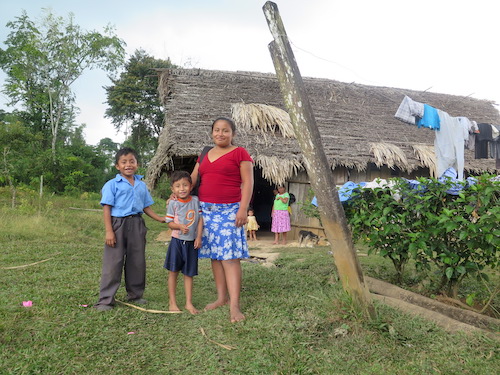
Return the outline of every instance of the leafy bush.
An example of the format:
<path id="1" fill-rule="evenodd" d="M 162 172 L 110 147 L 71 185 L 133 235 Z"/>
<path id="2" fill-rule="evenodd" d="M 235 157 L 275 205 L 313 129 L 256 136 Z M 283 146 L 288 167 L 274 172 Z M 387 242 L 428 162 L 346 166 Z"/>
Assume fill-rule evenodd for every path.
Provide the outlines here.
<path id="1" fill-rule="evenodd" d="M 312 200 L 315 195 L 313 190 L 311 189 L 310 189 L 304 201 L 301 201 L 297 202 L 299 209 L 303 212 L 306 217 L 311 218 L 315 218 L 321 221 L 319 211 L 317 207 L 311 203 Z"/>
<path id="2" fill-rule="evenodd" d="M 404 269 L 410 257 L 409 248 L 412 241 L 412 224 L 415 220 L 416 212 L 412 210 L 407 210 L 405 203 L 394 199 L 389 188 L 376 188 L 372 189 L 363 189 L 354 191 L 352 200 L 348 201 L 345 207 L 346 214 L 349 220 L 354 238 L 361 239 L 368 244 L 369 254 L 376 253 L 391 260 L 396 270 L 396 282 L 401 283 Z M 405 183 L 398 181 L 397 187 L 400 191 L 406 189 Z"/>
<path id="3" fill-rule="evenodd" d="M 391 259 L 396 269 L 397 277 L 400 282 L 406 263 L 413 257 L 419 270 L 428 270 L 433 262 L 441 271 L 441 284 L 435 287 L 438 291 L 456 298 L 460 282 L 467 276 L 487 277 L 482 271 L 486 267 L 497 267 L 500 260 L 499 246 L 500 232 L 497 225 L 500 221 L 500 182 L 492 180 L 490 175 L 479 176 L 476 184 L 468 187 L 463 186 L 458 195 L 447 194 L 448 189 L 457 187 L 457 182 L 420 179 L 420 189 L 414 189 L 404 179 L 397 179 L 395 188 L 363 189 L 353 193 L 353 199 L 346 204 L 345 209 L 354 237 L 366 241 L 370 251 Z M 393 198 L 394 191 L 402 197 L 399 201 Z"/>

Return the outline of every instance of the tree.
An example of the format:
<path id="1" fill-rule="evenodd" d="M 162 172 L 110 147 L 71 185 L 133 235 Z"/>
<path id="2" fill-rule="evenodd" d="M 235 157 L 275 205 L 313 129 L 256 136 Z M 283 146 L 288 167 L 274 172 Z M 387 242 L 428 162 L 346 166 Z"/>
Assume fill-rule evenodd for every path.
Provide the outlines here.
<path id="1" fill-rule="evenodd" d="M 118 66 L 122 64 L 124 56 L 124 42 L 115 35 L 112 27 L 106 26 L 103 34 L 96 31 L 85 31 L 74 23 L 74 16 L 70 13 L 66 21 L 61 17 L 54 16 L 49 10 L 44 10 L 44 16 L 39 24 L 32 22 L 25 11 L 13 21 L 7 23 L 7 27 L 13 30 L 5 40 L 6 50 L 0 49 L 0 66 L 8 75 L 3 91 L 11 100 L 10 105 L 20 103 L 24 107 L 26 119 L 35 132 L 41 132 L 46 140 L 50 139 L 53 161 L 56 161 L 56 146 L 60 129 L 72 122 L 75 111 L 75 96 L 71 89 L 72 84 L 80 77 L 85 70 L 99 68 L 109 72 L 116 70 Z"/>
<path id="2" fill-rule="evenodd" d="M 143 161 L 147 162 L 156 149 L 158 138 L 163 127 L 164 112 L 159 100 L 157 88 L 158 84 L 158 75 L 155 69 L 160 68 L 172 68 L 176 66 L 171 63 L 170 59 L 165 60 L 157 59 L 149 55 L 143 50 L 136 50 L 125 66 L 125 70 L 118 79 L 112 80 L 113 86 L 105 87 L 107 94 L 107 103 L 109 107 L 106 111 L 106 117 L 111 118 L 115 127 L 118 131 L 124 127 L 130 128 L 131 134 L 128 143 L 138 151 Z"/>
<path id="3" fill-rule="evenodd" d="M 117 173 L 115 167 L 115 156 L 117 152 L 120 148 L 120 145 L 109 138 L 102 138 L 96 147 L 97 152 L 105 157 L 106 160 L 105 165 L 104 172 L 107 177 L 106 180 L 111 179 Z"/>
<path id="4" fill-rule="evenodd" d="M 0 185 L 8 185 L 10 189 L 12 198 L 12 208 L 16 203 L 16 191 L 19 184 L 27 184 L 33 176 L 33 165 L 37 157 L 35 157 L 40 149 L 40 139 L 27 130 L 15 115 L 11 114 L 7 114 L 3 111 L 0 111 L 0 144 L 1 150 Z"/>

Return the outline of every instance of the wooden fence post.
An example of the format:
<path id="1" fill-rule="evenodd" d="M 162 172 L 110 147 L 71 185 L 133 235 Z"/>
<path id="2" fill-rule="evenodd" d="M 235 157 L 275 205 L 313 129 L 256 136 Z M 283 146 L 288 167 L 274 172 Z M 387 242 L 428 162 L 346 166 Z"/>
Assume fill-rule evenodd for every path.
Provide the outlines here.
<path id="1" fill-rule="evenodd" d="M 344 211 L 338 195 L 332 171 L 328 164 L 314 116 L 302 79 L 291 48 L 276 4 L 268 0 L 264 5 L 263 10 L 274 41 L 269 44 L 269 48 L 273 61 L 283 97 L 295 131 L 296 136 L 304 158 L 304 163 L 313 189 L 317 198 L 320 215 L 325 233 L 331 245 L 334 258 L 344 290 L 351 295 L 356 306 L 369 318 L 375 318 L 375 311 L 368 288 L 364 281 L 363 274 L 353 245 L 351 232 L 348 227 Z"/>

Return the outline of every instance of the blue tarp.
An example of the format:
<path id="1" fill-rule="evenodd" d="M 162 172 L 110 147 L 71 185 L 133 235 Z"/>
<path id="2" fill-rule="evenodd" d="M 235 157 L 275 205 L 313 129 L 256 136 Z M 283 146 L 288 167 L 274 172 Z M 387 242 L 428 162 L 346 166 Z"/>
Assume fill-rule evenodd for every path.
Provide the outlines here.
<path id="1" fill-rule="evenodd" d="M 452 185 L 446 192 L 451 195 L 458 195 L 460 191 L 476 183 L 477 179 L 473 177 L 468 177 L 465 184 L 461 181 L 457 179 L 457 171 L 453 168 L 448 168 L 438 179 L 438 181 L 444 184 L 448 181 L 452 181 Z M 342 185 L 338 192 L 340 201 L 345 202 L 351 199 L 353 190 L 362 188 L 368 184 L 365 182 L 356 183 L 349 181 Z M 407 181 L 411 188 L 419 190 L 423 193 L 427 190 L 424 183 L 416 180 L 403 179 Z M 316 197 L 314 197 L 311 202 L 314 206 L 318 206 Z"/>

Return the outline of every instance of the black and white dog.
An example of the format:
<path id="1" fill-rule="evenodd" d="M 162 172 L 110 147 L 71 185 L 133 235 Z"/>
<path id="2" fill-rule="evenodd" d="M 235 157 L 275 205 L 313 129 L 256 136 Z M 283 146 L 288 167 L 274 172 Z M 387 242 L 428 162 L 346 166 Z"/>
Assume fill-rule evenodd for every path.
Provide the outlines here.
<path id="1" fill-rule="evenodd" d="M 317 245 L 320 239 L 319 236 L 310 231 L 302 230 L 300 231 L 299 232 L 299 246 L 302 247 L 312 247 L 315 245 Z"/>

